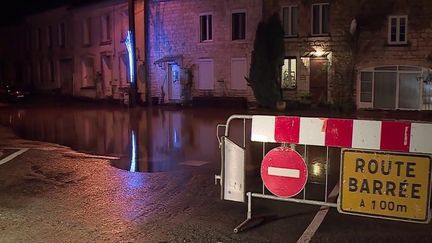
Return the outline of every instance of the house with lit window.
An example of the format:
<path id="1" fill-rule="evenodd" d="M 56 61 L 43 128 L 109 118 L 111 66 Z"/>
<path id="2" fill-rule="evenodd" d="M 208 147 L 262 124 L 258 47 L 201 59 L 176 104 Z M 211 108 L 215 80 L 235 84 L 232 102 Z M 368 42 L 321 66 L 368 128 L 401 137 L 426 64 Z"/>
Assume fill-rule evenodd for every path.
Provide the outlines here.
<path id="1" fill-rule="evenodd" d="M 109 1 L 93 1 L 65 6 L 42 12 L 26 17 L 25 24 L 27 32 L 26 37 L 29 41 L 29 65 L 30 73 L 29 78 L 36 90 L 47 93 L 53 92 L 71 96 L 95 99 L 105 99 L 122 100 L 126 98 L 130 85 L 129 57 L 125 41 L 129 28 L 128 2 L 124 0 L 113 0 Z M 144 75 L 144 0 L 135 1 L 136 37 L 136 52 L 138 72 L 137 78 L 138 82 L 138 91 L 143 97 L 145 92 Z"/>
<path id="2" fill-rule="evenodd" d="M 254 99 L 252 90 L 247 84 L 245 77 L 248 77 L 251 55 L 257 26 L 262 17 L 262 0 L 221 1 L 203 0 L 185 0 L 183 1 L 149 1 L 148 30 L 147 34 L 149 38 L 148 49 L 148 75 L 151 86 L 150 95 L 161 102 L 175 103 L 189 98 L 205 97 L 209 98 L 228 97 L 240 97 L 250 100 Z"/>
<path id="3" fill-rule="evenodd" d="M 358 42 L 359 53 L 356 61 L 357 81 L 355 87 L 356 102 L 358 108 L 415 110 L 432 110 L 432 77 L 431 73 L 432 59 L 432 27 L 429 20 L 432 9 L 432 3 L 424 1 L 417 1 L 407 4 L 401 1 L 396 1 L 386 12 L 386 16 L 381 16 L 377 20 L 380 24 L 379 28 L 360 28 Z M 365 25 L 369 24 L 365 20 Z"/>
<path id="4" fill-rule="evenodd" d="M 380 109 L 427 110 L 431 109 L 431 82 L 432 46 L 429 41 L 432 36 L 432 26 L 425 20 L 432 9 L 432 5 L 423 0 L 407 4 L 403 1 L 395 0 L 390 3 L 382 1 L 364 1 L 357 3 L 338 1 L 312 1 L 280 0 L 278 1 L 266 1 L 269 13 L 280 9 L 285 35 L 286 56 L 281 73 L 281 82 L 285 99 L 309 99 L 313 103 L 342 103 L 353 102 L 357 108 Z"/>

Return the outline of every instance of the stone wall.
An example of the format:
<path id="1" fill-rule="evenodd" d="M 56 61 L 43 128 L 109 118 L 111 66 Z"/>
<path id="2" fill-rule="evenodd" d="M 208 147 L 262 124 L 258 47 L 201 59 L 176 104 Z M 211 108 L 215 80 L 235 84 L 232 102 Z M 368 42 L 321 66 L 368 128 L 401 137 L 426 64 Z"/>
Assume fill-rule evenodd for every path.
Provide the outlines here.
<path id="1" fill-rule="evenodd" d="M 182 57 L 182 68 L 191 70 L 193 75 L 192 84 L 192 96 L 231 96 L 246 97 L 250 100 L 254 98 L 250 87 L 243 91 L 230 89 L 231 75 L 231 58 L 246 58 L 248 74 L 255 33 L 258 23 L 261 19 L 261 0 L 225 0 L 221 1 L 203 0 L 184 0 L 182 1 L 150 1 L 149 31 L 149 73 L 151 85 L 151 97 L 160 97 L 163 89 L 164 94 L 168 94 L 167 85 L 168 75 L 166 63 L 154 64 L 157 60 L 171 56 Z M 215 84 L 214 90 L 197 90 L 198 72 L 197 60 L 207 58 L 213 59 L 214 66 Z M 246 10 L 246 40 L 233 41 L 231 33 L 232 19 L 232 13 L 236 10 Z M 208 42 L 200 42 L 200 20 L 199 16 L 204 13 L 213 14 L 213 40 Z"/>

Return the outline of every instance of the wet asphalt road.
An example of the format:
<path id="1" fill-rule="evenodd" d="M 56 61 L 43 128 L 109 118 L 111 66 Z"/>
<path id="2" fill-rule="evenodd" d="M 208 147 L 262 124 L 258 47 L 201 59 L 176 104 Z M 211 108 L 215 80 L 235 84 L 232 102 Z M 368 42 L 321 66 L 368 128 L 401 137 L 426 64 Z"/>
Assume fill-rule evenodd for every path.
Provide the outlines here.
<path id="1" fill-rule="evenodd" d="M 79 104 L 52 105 L 0 107 L 0 124 L 11 128 L 19 136 L 28 140 L 19 139 L 8 129 L 0 127 L 0 148 L 23 147 L 31 149 L 18 157 L 0 166 L 0 242 L 220 242 L 297 242 L 319 211 L 319 207 L 279 202 L 273 202 L 256 199 L 253 205 L 254 215 L 261 224 L 240 234 L 232 234 L 233 228 L 243 221 L 246 215 L 246 204 L 220 201 L 219 186 L 214 185 L 214 175 L 219 173 L 219 153 L 215 132 L 216 124 L 225 121 L 229 115 L 245 111 L 207 108 L 190 108 L 184 109 L 169 107 L 148 109 L 140 108 L 131 111 L 124 108 Z M 312 238 L 312 242 L 432 242 L 431 224 L 414 224 L 342 215 L 332 208 Z M 260 152 L 249 151 L 246 169 L 250 190 L 259 180 Z M 323 186 L 323 172 L 318 155 L 310 159 L 318 162 L 315 168 L 316 174 L 309 184 L 311 197 L 317 197 Z M 338 176 L 338 161 L 335 157 L 335 165 L 330 168 L 330 180 L 333 186 Z M 242 137 L 235 125 L 233 133 L 234 139 L 241 141 Z M 423 118 L 425 116 L 412 113 L 405 116 Z M 256 145 L 248 144 L 250 150 L 257 150 Z M 116 157 L 108 160 L 97 155 Z M 390 115 L 380 113 L 385 119 Z M 142 171 L 137 174 L 130 171 Z M 88 153 L 78 153 L 72 150 Z"/>

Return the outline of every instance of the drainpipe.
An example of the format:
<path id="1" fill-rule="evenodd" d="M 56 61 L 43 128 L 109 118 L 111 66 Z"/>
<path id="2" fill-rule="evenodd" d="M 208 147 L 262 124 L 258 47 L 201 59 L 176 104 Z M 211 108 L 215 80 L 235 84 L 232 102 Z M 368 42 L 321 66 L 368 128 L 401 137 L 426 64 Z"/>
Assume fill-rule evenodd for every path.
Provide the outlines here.
<path id="1" fill-rule="evenodd" d="M 145 88 L 146 92 L 145 97 L 147 104 L 147 105 L 151 106 L 152 104 L 151 95 L 150 74 L 149 72 L 150 68 L 149 64 L 150 56 L 150 39 L 149 35 L 150 9 L 150 0 L 144 0 L 144 34 L 145 46 L 144 50 L 145 62 L 145 78 L 144 76 L 145 82 Z"/>

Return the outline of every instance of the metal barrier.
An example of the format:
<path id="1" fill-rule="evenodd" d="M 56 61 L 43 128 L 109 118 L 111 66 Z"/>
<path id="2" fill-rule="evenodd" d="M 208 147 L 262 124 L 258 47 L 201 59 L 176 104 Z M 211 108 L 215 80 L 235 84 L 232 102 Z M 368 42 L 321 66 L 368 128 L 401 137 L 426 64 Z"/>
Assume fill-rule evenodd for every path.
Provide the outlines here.
<path id="1" fill-rule="evenodd" d="M 431 164 L 432 143 L 428 142 L 432 134 L 432 124 L 400 121 L 378 121 L 343 119 L 276 116 L 263 116 L 233 115 L 223 124 L 217 125 L 217 136 L 221 152 L 221 173 L 215 176 L 215 184 L 219 180 L 221 187 L 221 199 L 239 202 L 244 202 L 247 195 L 248 207 L 246 220 L 234 229 L 235 233 L 241 231 L 252 218 L 252 198 L 258 198 L 337 208 L 340 213 L 421 223 L 429 223 L 431 216 L 430 210 Z M 322 200 L 310 199 L 306 197 L 308 146 L 322 146 L 326 147 L 324 196 Z M 251 134 L 251 142 L 262 142 L 262 154 L 263 162 L 261 166 L 262 192 L 245 192 L 246 121 L 252 121 Z M 340 195 L 337 201 L 329 200 L 329 148 L 341 148 L 340 176 L 338 181 Z M 243 120 L 243 143 L 241 147 L 230 140 L 230 125 L 235 120 Z M 288 160 L 306 162 L 306 173 L 299 162 L 300 167 L 287 167 L 276 163 Z M 277 143 L 281 146 L 266 153 L 266 143 Z M 301 157 L 295 150 L 298 145 L 305 146 Z M 300 192 L 304 193 L 301 197 L 293 198 Z M 297 191 L 291 191 L 292 187 L 296 187 Z M 360 199 L 351 195 L 361 195 Z M 223 135 L 219 132 L 224 129 Z M 292 186 L 293 182 L 299 185 Z M 275 188 L 274 183 L 279 184 Z"/>

